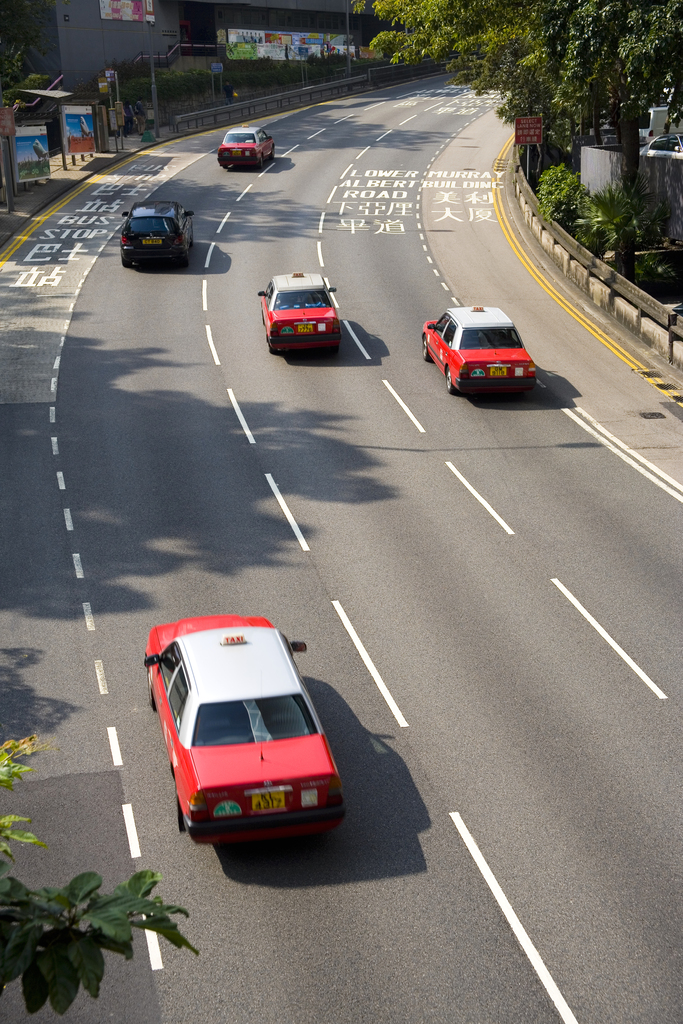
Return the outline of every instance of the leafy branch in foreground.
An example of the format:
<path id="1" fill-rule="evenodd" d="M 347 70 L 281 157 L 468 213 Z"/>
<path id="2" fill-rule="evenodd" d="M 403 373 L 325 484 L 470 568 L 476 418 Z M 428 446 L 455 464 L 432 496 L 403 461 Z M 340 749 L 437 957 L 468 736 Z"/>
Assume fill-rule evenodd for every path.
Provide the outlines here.
<path id="1" fill-rule="evenodd" d="M 41 743 L 35 734 L 19 740 L 9 739 L 0 746 L 0 788 L 13 790 L 15 781 L 21 779 L 24 774 L 34 770 L 17 762 L 15 758 L 32 754 L 49 748 L 49 744 Z M 9 844 L 10 840 L 46 847 L 33 833 L 14 827 L 19 822 L 30 823 L 31 819 L 11 814 L 0 816 L 0 852 L 14 860 Z"/>
<path id="2" fill-rule="evenodd" d="M 64 888 L 43 888 L 34 892 L 12 877 L 0 878 L 0 996 L 5 985 L 21 976 L 25 1005 L 29 1013 L 36 1013 L 48 999 L 55 1012 L 63 1015 L 74 1001 L 81 985 L 93 998 L 97 998 L 105 966 L 102 949 L 117 953 L 130 960 L 133 956 L 133 928 L 155 931 L 176 947 L 198 952 L 181 933 L 171 915 L 189 915 L 182 907 L 166 904 L 150 894 L 161 878 L 160 874 L 143 869 L 108 895 L 99 895 L 102 877 L 92 871 L 78 875 Z M 5 864 L 0 873 L 9 869 Z"/>

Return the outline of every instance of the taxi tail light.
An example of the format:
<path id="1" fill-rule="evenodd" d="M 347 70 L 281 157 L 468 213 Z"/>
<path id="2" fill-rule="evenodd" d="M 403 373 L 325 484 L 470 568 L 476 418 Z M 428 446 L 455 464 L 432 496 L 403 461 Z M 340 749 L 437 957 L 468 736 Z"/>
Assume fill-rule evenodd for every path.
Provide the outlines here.
<path id="1" fill-rule="evenodd" d="M 277 324 L 273 323 L 270 328 L 270 335 L 273 336 L 277 336 L 279 333 L 279 328 Z"/>
<path id="2" fill-rule="evenodd" d="M 530 361 L 528 366 L 527 371 L 529 375 L 534 375 L 535 377 L 536 370 L 535 363 L 532 361 Z"/>
<path id="3" fill-rule="evenodd" d="M 461 366 L 458 374 L 460 378 L 465 378 L 469 377 L 470 372 L 468 364 L 465 361 Z"/>
<path id="4" fill-rule="evenodd" d="M 207 820 L 209 816 L 206 800 L 202 790 L 199 790 L 192 793 L 189 799 L 189 816 L 191 821 L 198 821 Z"/>
<path id="5" fill-rule="evenodd" d="M 343 793 L 341 779 L 337 776 L 332 776 L 329 783 L 327 795 L 327 807 L 339 805 L 343 802 Z"/>
<path id="6" fill-rule="evenodd" d="M 339 332 L 340 330 L 340 322 L 338 318 L 334 318 L 332 322 L 332 331 L 335 332 Z"/>

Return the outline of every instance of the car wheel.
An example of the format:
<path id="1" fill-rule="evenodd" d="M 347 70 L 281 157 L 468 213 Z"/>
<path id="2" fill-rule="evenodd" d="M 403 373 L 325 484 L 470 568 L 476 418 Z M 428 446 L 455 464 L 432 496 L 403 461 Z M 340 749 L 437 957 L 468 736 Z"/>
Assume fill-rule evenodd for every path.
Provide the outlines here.
<path id="1" fill-rule="evenodd" d="M 257 170 L 262 170 L 263 166 L 263 156 L 261 155 L 257 163 Z"/>
<path id="2" fill-rule="evenodd" d="M 429 352 L 426 335 L 424 333 L 422 336 L 422 353 L 424 361 L 429 362 L 434 362 Z"/>
<path id="3" fill-rule="evenodd" d="M 446 366 L 445 374 L 447 391 L 452 395 L 457 394 L 457 387 L 453 384 L 451 376 L 450 366 Z"/>
<path id="4" fill-rule="evenodd" d="M 266 340 L 268 351 L 271 354 L 276 354 L 277 350 L 271 345 L 269 337 L 267 333 L 266 334 Z"/>
<path id="5" fill-rule="evenodd" d="M 133 264 L 133 262 L 127 259 L 122 255 L 121 256 L 121 263 L 124 268 L 128 269 L 132 268 Z"/>
<path id="6" fill-rule="evenodd" d="M 270 157 L 270 159 L 271 161 L 275 159 L 275 147 L 274 144 L 271 150 Z"/>
<path id="7" fill-rule="evenodd" d="M 150 680 L 148 678 L 148 696 L 149 704 L 154 713 L 157 711 L 157 707 Z"/>
<path id="8" fill-rule="evenodd" d="M 186 832 L 185 824 L 180 804 L 178 797 L 176 792 L 177 821 L 178 823 L 178 832 Z"/>
<path id="9" fill-rule="evenodd" d="M 194 240 L 193 229 L 191 233 L 189 247 L 192 248 L 194 244 Z"/>
<path id="10" fill-rule="evenodd" d="M 329 346 L 329 354 L 332 356 L 338 356 L 340 347 L 338 343 L 337 345 Z"/>
<path id="11" fill-rule="evenodd" d="M 178 263 L 179 267 L 187 268 L 189 265 L 189 255 L 185 254 L 184 256 L 179 258 Z"/>

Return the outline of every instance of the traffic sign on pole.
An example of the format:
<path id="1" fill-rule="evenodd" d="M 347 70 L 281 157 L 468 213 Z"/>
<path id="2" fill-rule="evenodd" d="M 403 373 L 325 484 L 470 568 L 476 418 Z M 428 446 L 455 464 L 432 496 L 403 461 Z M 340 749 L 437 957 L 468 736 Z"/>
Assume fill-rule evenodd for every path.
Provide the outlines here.
<path id="1" fill-rule="evenodd" d="M 520 117 L 515 119 L 515 145 L 541 144 L 543 140 L 542 116 L 531 116 L 529 117 Z"/>
<path id="2" fill-rule="evenodd" d="M 210 68 L 211 73 L 216 74 L 222 74 L 223 70 L 223 64 L 219 62 L 211 63 Z"/>

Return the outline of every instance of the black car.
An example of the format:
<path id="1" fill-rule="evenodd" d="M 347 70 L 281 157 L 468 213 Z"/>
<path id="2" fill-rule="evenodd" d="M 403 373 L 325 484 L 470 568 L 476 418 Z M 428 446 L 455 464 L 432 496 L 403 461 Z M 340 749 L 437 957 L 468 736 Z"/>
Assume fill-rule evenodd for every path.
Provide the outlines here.
<path id="1" fill-rule="evenodd" d="M 123 215 L 126 219 L 121 234 L 121 262 L 124 267 L 129 268 L 136 262 L 165 259 L 172 260 L 185 267 L 189 265 L 189 250 L 193 244 L 193 211 L 186 211 L 180 203 L 167 201 L 135 203 L 130 211 L 124 211 Z"/>

